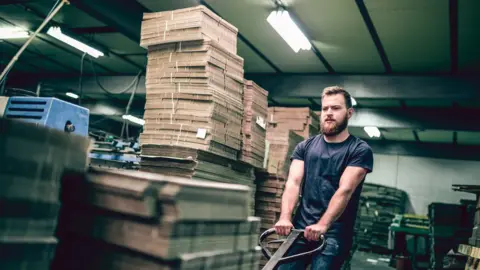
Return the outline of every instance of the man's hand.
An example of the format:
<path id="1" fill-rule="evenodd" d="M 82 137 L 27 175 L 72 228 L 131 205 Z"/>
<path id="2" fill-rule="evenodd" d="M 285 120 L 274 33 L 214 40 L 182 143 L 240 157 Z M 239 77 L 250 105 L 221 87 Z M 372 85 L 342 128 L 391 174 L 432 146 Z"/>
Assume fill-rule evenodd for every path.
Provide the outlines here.
<path id="1" fill-rule="evenodd" d="M 327 232 L 328 228 L 326 226 L 316 223 L 318 224 L 311 225 L 306 227 L 304 231 L 304 236 L 307 240 L 312 241 L 318 241 L 320 240 L 320 236 L 325 234 Z"/>
<path id="2" fill-rule="evenodd" d="M 282 236 L 286 236 L 290 234 L 290 232 L 293 227 L 293 225 L 290 220 L 286 219 L 280 219 L 275 225 L 275 229 L 277 234 Z"/>

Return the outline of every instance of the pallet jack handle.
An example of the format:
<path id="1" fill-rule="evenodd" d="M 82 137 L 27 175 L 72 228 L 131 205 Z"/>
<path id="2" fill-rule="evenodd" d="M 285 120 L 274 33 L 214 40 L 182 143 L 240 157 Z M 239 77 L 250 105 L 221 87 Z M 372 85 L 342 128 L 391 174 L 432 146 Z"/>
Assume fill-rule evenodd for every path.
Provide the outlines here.
<path id="1" fill-rule="evenodd" d="M 262 270 L 272 270 L 277 268 L 281 264 L 309 255 L 322 250 L 325 244 L 325 239 L 322 234 L 319 241 L 319 247 L 307 252 L 297 254 L 286 257 L 283 257 L 296 240 L 304 235 L 304 230 L 295 229 L 291 230 L 290 234 L 286 239 L 276 240 L 271 241 L 267 243 L 282 243 L 282 244 L 273 255 L 266 247 L 264 241 L 267 237 L 271 235 L 276 233 L 275 227 L 267 230 L 261 234 L 259 240 L 259 244 L 265 257 L 269 260 Z"/>

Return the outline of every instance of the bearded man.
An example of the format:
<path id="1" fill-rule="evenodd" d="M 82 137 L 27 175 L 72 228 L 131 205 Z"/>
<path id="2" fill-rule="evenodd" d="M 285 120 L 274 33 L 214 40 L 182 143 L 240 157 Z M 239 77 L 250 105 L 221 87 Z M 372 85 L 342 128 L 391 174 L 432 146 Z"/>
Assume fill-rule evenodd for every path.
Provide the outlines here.
<path id="1" fill-rule="evenodd" d="M 368 144 L 348 132 L 348 121 L 353 113 L 351 97 L 347 91 L 338 86 L 325 88 L 322 94 L 321 134 L 308 138 L 297 145 L 291 158 L 292 162 L 282 198 L 281 215 L 275 226 L 278 235 L 288 235 L 292 228 L 305 230 L 304 235 L 307 241 L 299 242 L 289 249 L 288 256 L 314 249 L 319 245 L 319 236 L 324 235 L 326 242 L 323 250 L 307 258 L 280 266 L 279 270 L 296 269 L 306 269 L 309 264 L 312 270 L 340 269 L 351 249 L 355 222 L 361 190 L 366 176 L 373 168 L 373 153 Z M 296 205 L 301 191 L 302 195 L 293 220 L 291 219 L 293 211 Z"/>

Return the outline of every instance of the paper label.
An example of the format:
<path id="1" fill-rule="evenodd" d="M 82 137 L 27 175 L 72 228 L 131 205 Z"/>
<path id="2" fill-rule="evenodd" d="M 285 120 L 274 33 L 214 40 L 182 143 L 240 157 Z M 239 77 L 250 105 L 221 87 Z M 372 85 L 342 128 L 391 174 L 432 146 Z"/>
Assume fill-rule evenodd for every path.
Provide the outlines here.
<path id="1" fill-rule="evenodd" d="M 266 123 L 265 119 L 260 116 L 257 116 L 256 120 L 256 124 L 263 128 L 265 131 L 266 127 Z"/>
<path id="2" fill-rule="evenodd" d="M 206 134 L 207 130 L 205 129 L 199 128 L 197 131 L 196 137 L 199 138 L 204 139 L 206 138 Z"/>

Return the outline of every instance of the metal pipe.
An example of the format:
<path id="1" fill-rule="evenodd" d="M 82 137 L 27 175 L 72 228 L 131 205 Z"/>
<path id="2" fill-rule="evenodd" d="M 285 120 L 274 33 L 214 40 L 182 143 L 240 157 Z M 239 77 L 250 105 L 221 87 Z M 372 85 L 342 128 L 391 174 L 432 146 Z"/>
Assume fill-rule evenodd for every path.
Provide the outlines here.
<path id="1" fill-rule="evenodd" d="M 27 47 L 33 40 L 37 35 L 47 24 L 59 11 L 63 6 L 65 4 L 69 4 L 68 0 L 62 0 L 62 1 L 50 14 L 43 22 L 35 32 L 19 50 L 6 67 L 0 76 L 0 83 L 6 75 L 13 66 L 23 52 Z"/>

